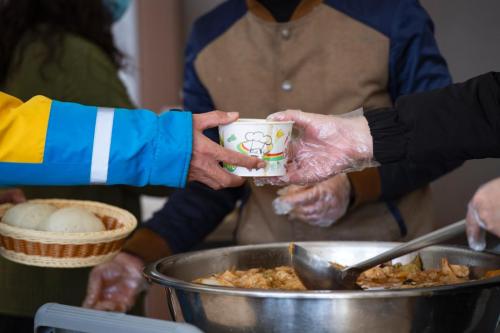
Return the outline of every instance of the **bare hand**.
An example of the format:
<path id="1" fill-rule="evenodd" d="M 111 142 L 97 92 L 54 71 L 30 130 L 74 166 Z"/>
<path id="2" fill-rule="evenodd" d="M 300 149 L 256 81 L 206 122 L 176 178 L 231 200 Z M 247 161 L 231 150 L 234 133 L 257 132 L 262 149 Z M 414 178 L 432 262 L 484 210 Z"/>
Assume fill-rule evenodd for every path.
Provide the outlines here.
<path id="1" fill-rule="evenodd" d="M 193 150 L 188 179 L 201 182 L 214 189 L 239 186 L 243 184 L 244 179 L 238 176 L 229 173 L 220 166 L 219 162 L 224 162 L 233 165 L 241 166 L 250 169 L 261 168 L 265 167 L 265 162 L 255 157 L 250 157 L 237 152 L 228 150 L 215 143 L 203 134 L 203 130 L 230 123 L 238 119 L 239 115 L 235 112 L 231 112 L 227 113 L 219 111 L 214 111 L 206 113 L 193 115 Z"/>
<path id="2" fill-rule="evenodd" d="M 0 194 L 0 204 L 3 203 L 11 203 L 16 204 L 21 203 L 26 201 L 26 198 L 23 192 L 19 189 L 9 189 Z"/>

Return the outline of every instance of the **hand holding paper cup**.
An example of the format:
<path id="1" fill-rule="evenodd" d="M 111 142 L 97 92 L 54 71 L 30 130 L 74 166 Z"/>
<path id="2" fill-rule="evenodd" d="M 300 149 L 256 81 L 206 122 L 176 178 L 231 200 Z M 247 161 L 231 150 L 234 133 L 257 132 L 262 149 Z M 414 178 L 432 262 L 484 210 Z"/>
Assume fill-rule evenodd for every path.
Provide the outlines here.
<path id="1" fill-rule="evenodd" d="M 265 166 L 265 162 L 255 157 L 248 156 L 223 148 L 203 134 L 204 130 L 218 126 L 228 124 L 238 119 L 239 115 L 237 112 L 231 112 L 214 111 L 205 113 L 193 115 L 193 132 L 192 155 L 189 168 L 188 181 L 197 181 L 205 184 L 215 190 L 228 187 L 241 186 L 244 182 L 243 178 L 225 171 L 220 165 L 220 161 L 249 168 L 261 168 Z"/>
<path id="2" fill-rule="evenodd" d="M 262 169 L 256 169 L 250 170 L 246 168 L 232 165 L 225 163 L 224 168 L 233 174 L 244 177 L 265 177 L 284 176 L 286 172 L 285 166 L 287 162 L 286 150 L 292 134 L 293 121 L 274 121 L 262 119 L 240 119 L 235 122 L 225 125 L 220 125 L 219 130 L 220 144 L 226 148 L 250 156 L 254 156 L 266 161 L 266 167 Z"/>

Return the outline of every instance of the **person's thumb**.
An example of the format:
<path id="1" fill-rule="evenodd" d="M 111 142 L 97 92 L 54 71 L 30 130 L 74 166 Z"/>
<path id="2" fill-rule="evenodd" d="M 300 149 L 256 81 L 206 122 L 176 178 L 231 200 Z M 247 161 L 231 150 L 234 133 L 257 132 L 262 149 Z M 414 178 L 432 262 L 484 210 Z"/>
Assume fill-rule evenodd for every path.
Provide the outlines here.
<path id="1" fill-rule="evenodd" d="M 307 114 L 299 110 L 285 110 L 287 111 L 283 111 L 277 112 L 272 114 L 267 117 L 267 120 L 276 121 L 294 121 L 296 126 L 297 125 L 300 129 L 300 127 L 306 127 L 309 122 L 309 118 L 308 120 L 306 116 Z"/>
<path id="2" fill-rule="evenodd" d="M 280 196 L 285 196 L 291 194 L 300 192 L 306 189 L 307 188 L 306 186 L 298 185 L 290 185 L 279 189 L 276 193 Z"/>
<path id="3" fill-rule="evenodd" d="M 215 144 L 210 144 L 211 148 L 214 158 L 218 161 L 224 162 L 233 165 L 244 167 L 251 170 L 252 169 L 263 168 L 266 166 L 266 162 L 256 157 L 250 156 L 234 151 L 227 149 Z"/>
<path id="4" fill-rule="evenodd" d="M 302 187 L 303 189 L 302 191 L 298 191 L 286 194 L 280 198 L 285 202 L 287 202 L 293 206 L 299 206 L 304 204 L 308 204 L 317 200 L 319 200 L 319 195 L 318 191 L 316 187 Z"/>
<path id="5" fill-rule="evenodd" d="M 216 111 L 212 111 L 203 114 L 195 115 L 197 121 L 199 121 L 197 128 L 204 130 L 210 128 L 216 127 L 220 125 L 224 125 L 236 121 L 239 117 L 239 112 L 228 112 Z"/>
<path id="6" fill-rule="evenodd" d="M 310 187 L 293 185 L 291 185 L 278 191 L 279 197 L 274 200 L 272 204 L 275 212 L 278 215 L 287 215 L 297 206 L 309 201 L 312 192 Z"/>
<path id="7" fill-rule="evenodd" d="M 278 215 L 286 215 L 290 213 L 293 209 L 293 206 L 289 203 L 283 200 L 279 197 L 275 199 L 274 199 L 272 203 L 273 208 L 275 213 Z"/>

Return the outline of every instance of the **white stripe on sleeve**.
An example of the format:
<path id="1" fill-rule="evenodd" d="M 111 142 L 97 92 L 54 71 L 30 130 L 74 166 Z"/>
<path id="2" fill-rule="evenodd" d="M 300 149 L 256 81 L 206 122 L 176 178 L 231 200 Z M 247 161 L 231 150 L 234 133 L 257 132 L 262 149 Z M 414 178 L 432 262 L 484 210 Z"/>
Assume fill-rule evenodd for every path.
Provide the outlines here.
<path id="1" fill-rule="evenodd" d="M 96 119 L 92 155 L 90 181 L 93 184 L 104 184 L 107 182 L 108 172 L 108 167 L 110 150 L 112 134 L 114 114 L 114 109 L 110 108 L 98 108 Z"/>

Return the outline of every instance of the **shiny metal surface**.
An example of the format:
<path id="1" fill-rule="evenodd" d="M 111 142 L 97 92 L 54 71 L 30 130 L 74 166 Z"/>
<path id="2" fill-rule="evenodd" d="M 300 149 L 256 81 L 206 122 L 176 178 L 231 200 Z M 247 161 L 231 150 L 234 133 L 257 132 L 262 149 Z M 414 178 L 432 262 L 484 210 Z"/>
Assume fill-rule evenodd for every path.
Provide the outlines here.
<path id="1" fill-rule="evenodd" d="M 318 256 L 311 253 L 297 244 L 291 244 L 291 262 L 298 276 L 306 288 L 313 290 L 354 290 L 359 289 L 356 283 L 357 279 L 362 272 L 372 267 L 379 265 L 429 246 L 438 244 L 456 237 L 465 233 L 466 220 L 462 220 L 392 248 L 371 258 L 362 261 L 353 265 L 340 269 L 330 264 L 330 262 Z"/>
<path id="2" fill-rule="evenodd" d="M 355 291 L 312 291 L 300 292 L 253 290 L 207 286 L 189 283 L 194 279 L 231 268 L 246 269 L 254 267 L 272 267 L 291 264 L 287 243 L 224 248 L 183 254 L 162 259 L 146 268 L 145 273 L 150 280 L 165 286 L 170 311 L 176 320 L 192 323 L 207 333 L 242 332 L 438 332 L 495 332 L 499 322 L 500 304 L 500 278 L 496 278 L 451 286 L 403 290 Z M 345 265 L 351 265 L 394 247 L 397 243 L 365 242 L 302 242 L 298 244 L 329 260 Z M 438 267 L 441 257 L 445 256 L 453 263 L 490 268 L 500 268 L 500 256 L 490 253 L 476 253 L 464 248 L 441 246 L 433 246 L 419 252 L 425 267 Z M 407 255 L 394 261 L 405 263 L 411 261 L 414 255 Z"/>
<path id="3" fill-rule="evenodd" d="M 361 289 L 354 283 L 349 283 L 343 274 L 344 269 L 339 269 L 333 266 L 330 262 L 300 246 L 296 244 L 290 244 L 291 260 L 291 264 L 295 271 L 298 277 L 306 288 L 310 290 L 352 290 Z"/>

